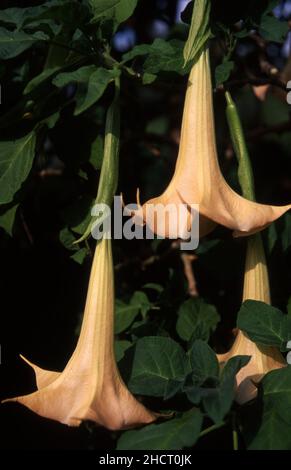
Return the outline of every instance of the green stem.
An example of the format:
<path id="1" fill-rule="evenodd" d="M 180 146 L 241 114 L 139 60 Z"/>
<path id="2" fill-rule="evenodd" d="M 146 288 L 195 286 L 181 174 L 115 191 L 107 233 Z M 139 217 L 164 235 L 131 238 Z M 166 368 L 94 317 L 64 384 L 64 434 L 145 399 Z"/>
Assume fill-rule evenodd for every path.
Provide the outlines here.
<path id="1" fill-rule="evenodd" d="M 238 440 L 238 434 L 236 430 L 234 428 L 232 432 L 233 440 L 233 450 L 237 451 L 238 449 L 239 451 Z"/>
<path id="2" fill-rule="evenodd" d="M 207 428 L 200 433 L 199 438 L 203 437 L 211 432 L 216 430 L 222 427 L 226 424 L 224 421 L 223 423 L 215 424 Z"/>

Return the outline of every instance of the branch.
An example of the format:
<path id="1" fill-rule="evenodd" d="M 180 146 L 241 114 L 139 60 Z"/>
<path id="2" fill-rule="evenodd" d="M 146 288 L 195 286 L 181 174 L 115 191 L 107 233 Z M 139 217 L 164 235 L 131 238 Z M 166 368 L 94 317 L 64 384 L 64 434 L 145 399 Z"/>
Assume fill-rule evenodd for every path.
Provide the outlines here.
<path id="1" fill-rule="evenodd" d="M 193 271 L 192 262 L 197 259 L 197 256 L 193 254 L 183 253 L 181 253 L 181 259 L 183 263 L 184 267 L 184 274 L 187 280 L 188 284 L 188 292 L 191 297 L 198 297 L 199 295 L 197 288 L 197 285 L 194 273 Z"/>

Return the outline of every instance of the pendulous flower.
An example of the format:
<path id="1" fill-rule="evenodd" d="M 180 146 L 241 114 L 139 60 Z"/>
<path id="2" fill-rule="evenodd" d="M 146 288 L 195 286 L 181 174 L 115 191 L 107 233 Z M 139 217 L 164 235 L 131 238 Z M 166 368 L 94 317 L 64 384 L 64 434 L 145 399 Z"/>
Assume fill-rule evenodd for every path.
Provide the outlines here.
<path id="1" fill-rule="evenodd" d="M 97 245 L 92 266 L 83 321 L 79 338 L 75 351 L 62 373 L 44 370 L 26 360 L 31 365 L 35 372 L 38 391 L 27 395 L 9 399 L 4 401 L 14 401 L 22 404 L 41 416 L 59 421 L 70 426 L 78 426 L 83 420 L 90 420 L 111 430 L 125 429 L 152 422 L 156 419 L 156 415 L 148 410 L 129 392 L 120 375 L 116 363 L 114 353 L 114 284 L 111 240 L 103 239 Z"/>
<path id="2" fill-rule="evenodd" d="M 199 204 L 200 237 L 213 230 L 216 224 L 220 224 L 234 231 L 234 236 L 243 236 L 258 232 L 267 226 L 291 208 L 291 205 L 279 206 L 264 205 L 245 199 L 232 190 L 225 180 L 220 170 L 217 154 L 212 96 L 211 74 L 208 48 L 204 47 L 198 59 L 193 66 L 189 77 L 184 106 L 179 152 L 173 177 L 165 191 L 159 196 L 148 201 L 142 205 L 138 204 L 138 209 L 133 213 L 136 224 L 145 223 L 155 233 L 159 235 L 172 238 L 170 233 L 178 233 L 182 238 L 184 233 L 189 233 L 195 214 L 189 210 L 193 204 Z M 176 220 L 176 225 L 180 223 L 180 227 L 173 227 L 173 220 L 168 215 L 182 204 L 186 204 L 188 208 L 188 217 L 182 221 Z M 161 217 L 169 217 L 165 222 L 162 233 L 159 228 Z M 163 209 L 170 204 L 169 214 L 164 215 Z"/>
<path id="3" fill-rule="evenodd" d="M 272 370 L 286 366 L 286 362 L 278 349 L 270 346 L 258 345 L 251 341 L 245 333 L 239 330 L 233 345 L 229 352 L 222 355 L 218 355 L 218 359 L 222 366 L 231 358 L 238 355 L 246 355 L 251 356 L 249 363 L 239 371 L 236 377 L 236 402 L 242 404 L 256 397 L 257 391 L 257 383 L 262 379 L 264 375 Z M 243 301 L 250 299 L 264 302 L 270 304 L 270 292 L 268 274 L 264 250 L 260 233 L 249 238 L 248 243 L 245 267 L 243 297 Z"/>

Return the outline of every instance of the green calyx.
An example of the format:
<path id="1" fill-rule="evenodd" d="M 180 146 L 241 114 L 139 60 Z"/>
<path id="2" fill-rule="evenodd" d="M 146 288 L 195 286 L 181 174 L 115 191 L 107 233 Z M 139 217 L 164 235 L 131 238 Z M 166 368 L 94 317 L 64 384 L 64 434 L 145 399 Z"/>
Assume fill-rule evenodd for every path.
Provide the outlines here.
<path id="1" fill-rule="evenodd" d="M 120 79 L 119 77 L 115 79 L 115 94 L 112 102 L 107 111 L 105 129 L 104 152 L 100 176 L 97 195 L 94 204 L 103 204 L 109 207 L 112 205 L 113 199 L 116 192 L 118 181 L 119 158 L 120 136 Z M 97 216 L 93 216 L 86 230 L 80 239 L 77 240 L 73 243 L 79 243 L 87 239 L 91 233 L 92 226 L 101 225 L 104 220 L 105 213 L 102 213 Z"/>

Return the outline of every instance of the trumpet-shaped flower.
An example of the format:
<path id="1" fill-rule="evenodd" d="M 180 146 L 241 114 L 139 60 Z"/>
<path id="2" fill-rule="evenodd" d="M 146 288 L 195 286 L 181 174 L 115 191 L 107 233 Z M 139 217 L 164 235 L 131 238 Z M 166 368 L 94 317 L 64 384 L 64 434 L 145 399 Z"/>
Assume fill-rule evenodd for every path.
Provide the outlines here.
<path id="1" fill-rule="evenodd" d="M 251 341 L 245 333 L 239 330 L 231 350 L 227 353 L 222 355 L 218 355 L 219 362 L 223 365 L 231 358 L 238 355 L 246 355 L 251 356 L 249 363 L 239 371 L 236 377 L 236 383 L 237 387 L 236 396 L 236 401 L 241 404 L 245 403 L 255 397 L 257 393 L 257 384 L 265 374 L 272 370 L 284 367 L 286 363 L 279 350 L 274 347 L 258 345 Z M 243 297 L 243 301 L 250 299 L 264 302 L 270 304 L 270 295 L 269 282 L 264 250 L 260 234 L 257 234 L 249 239 L 248 244 L 245 269 Z"/>
<path id="2" fill-rule="evenodd" d="M 291 205 L 275 206 L 261 204 L 247 200 L 234 192 L 226 182 L 220 170 L 217 155 L 212 95 L 211 75 L 208 49 L 204 48 L 197 61 L 193 66 L 189 77 L 185 100 L 179 150 L 175 171 L 171 181 L 165 191 L 160 196 L 148 201 L 137 209 L 134 214 L 136 223 L 146 223 L 151 230 L 161 236 L 171 237 L 171 232 L 178 232 L 181 236 L 190 231 L 195 215 L 189 210 L 188 217 L 179 227 L 173 227 L 173 219 L 166 220 L 164 234 L 159 231 L 159 222 L 164 215 L 162 207 L 174 207 L 185 203 L 189 209 L 194 204 L 199 204 L 200 237 L 213 230 L 217 223 L 234 230 L 234 236 L 242 236 L 260 231 L 291 208 Z M 180 223 L 177 217 L 176 225 Z"/>
<path id="3" fill-rule="evenodd" d="M 79 339 L 75 351 L 62 373 L 44 370 L 27 361 L 31 365 L 35 372 L 38 391 L 31 394 L 10 399 L 5 401 L 15 401 L 24 405 L 41 416 L 59 421 L 70 426 L 78 426 L 83 420 L 91 420 L 111 430 L 124 429 L 151 422 L 156 419 L 156 415 L 145 408 L 127 389 L 119 373 L 114 356 L 114 338 L 113 334 L 114 316 L 114 285 L 111 240 L 103 239 L 96 247 L 91 273 L 84 315 Z"/>

